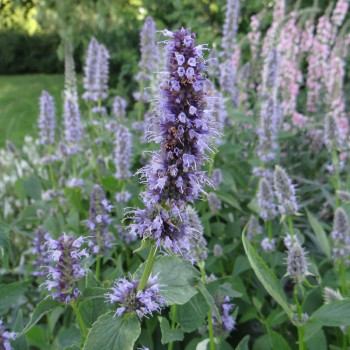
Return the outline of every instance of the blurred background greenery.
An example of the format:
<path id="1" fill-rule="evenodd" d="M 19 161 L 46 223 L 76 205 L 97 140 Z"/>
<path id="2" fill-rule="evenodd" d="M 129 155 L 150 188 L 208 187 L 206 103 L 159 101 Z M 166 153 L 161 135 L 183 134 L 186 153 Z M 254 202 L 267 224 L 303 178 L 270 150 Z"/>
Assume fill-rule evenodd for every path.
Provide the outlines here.
<path id="1" fill-rule="evenodd" d="M 46 89 L 55 97 L 59 115 L 61 104 L 60 93 L 63 88 L 63 52 L 64 43 L 67 38 L 73 43 L 77 73 L 82 73 L 85 51 L 89 41 L 93 35 L 109 49 L 111 54 L 110 67 L 110 87 L 114 93 L 132 100 L 132 92 L 138 89 L 134 77 L 138 70 L 139 52 L 139 33 L 145 17 L 150 14 L 155 20 L 158 29 L 188 27 L 199 34 L 199 42 L 209 43 L 209 47 L 220 45 L 226 4 L 226 0 L 51 0 L 0 0 L 0 85 L 0 147 L 8 138 L 20 145 L 25 134 L 34 134 L 36 126 L 36 119 L 39 111 L 38 100 L 41 90 Z M 250 28 L 250 16 L 266 9 L 262 25 L 266 29 L 271 25 L 273 0 L 242 0 L 238 39 L 244 38 Z M 311 6 L 315 0 L 287 1 L 287 8 L 291 9 L 295 6 L 306 7 Z M 319 0 L 318 6 L 323 10 L 329 4 L 329 0 Z M 249 54 L 248 45 L 242 45 L 243 56 Z"/>

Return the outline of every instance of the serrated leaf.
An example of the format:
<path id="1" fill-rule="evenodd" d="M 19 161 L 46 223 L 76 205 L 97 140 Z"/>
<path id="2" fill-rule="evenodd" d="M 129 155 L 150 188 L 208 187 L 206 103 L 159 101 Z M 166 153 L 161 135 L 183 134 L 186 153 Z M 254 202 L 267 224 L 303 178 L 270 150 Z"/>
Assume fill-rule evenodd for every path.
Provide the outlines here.
<path id="1" fill-rule="evenodd" d="M 88 335 L 84 348 L 84 350 L 94 350 L 98 349 L 109 350 L 133 350 L 133 347 L 141 332 L 140 322 L 136 314 L 132 315 L 128 314 L 123 317 L 113 316 L 112 311 L 100 317 L 93 325 Z"/>
<path id="2" fill-rule="evenodd" d="M 178 328 L 172 329 L 170 327 L 169 323 L 167 319 L 163 317 L 158 317 L 160 324 L 161 331 L 162 335 L 161 342 L 163 344 L 167 344 L 170 342 L 181 341 L 184 339 L 184 335 L 182 330 Z"/>
<path id="3" fill-rule="evenodd" d="M 21 335 L 27 332 L 39 322 L 41 318 L 49 312 L 61 306 L 63 304 L 55 300 L 50 298 L 46 298 L 40 302 L 34 310 L 28 324 L 26 326 L 20 334 Z"/>
<path id="4" fill-rule="evenodd" d="M 195 286 L 200 275 L 197 269 L 195 269 L 189 261 L 182 260 L 169 255 L 170 256 L 160 256 L 156 258 L 152 270 L 152 276 L 158 275 L 158 282 L 161 287 L 160 290 L 160 294 L 167 299 L 169 305 L 176 304 L 183 305 L 197 293 Z M 145 264 L 144 262 L 135 273 L 134 276 L 135 279 L 141 279 Z"/>
<path id="5" fill-rule="evenodd" d="M 242 236 L 243 244 L 244 248 L 249 261 L 256 275 L 259 280 L 263 285 L 266 290 L 283 309 L 286 313 L 291 320 L 292 318 L 292 312 L 289 306 L 285 295 L 282 287 L 279 281 L 274 273 L 266 264 L 256 252 L 253 247 L 247 239 L 245 235 L 245 231 L 244 230 Z"/>
<path id="6" fill-rule="evenodd" d="M 329 242 L 326 234 L 322 226 L 314 216 L 307 210 L 306 209 L 308 219 L 313 230 L 316 236 L 321 249 L 322 249 L 323 252 L 330 260 L 331 256 L 331 252 Z"/>
<path id="7" fill-rule="evenodd" d="M 309 320 L 317 322 L 323 326 L 337 327 L 344 326 L 350 326 L 350 300 L 341 300 L 339 301 L 334 301 L 326 304 L 322 306 L 312 314 Z"/>

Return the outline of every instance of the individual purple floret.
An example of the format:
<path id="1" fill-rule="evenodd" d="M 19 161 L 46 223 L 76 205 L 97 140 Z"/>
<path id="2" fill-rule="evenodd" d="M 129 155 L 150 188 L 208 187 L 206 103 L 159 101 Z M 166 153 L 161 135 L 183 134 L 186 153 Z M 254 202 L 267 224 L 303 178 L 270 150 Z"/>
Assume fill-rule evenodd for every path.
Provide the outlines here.
<path id="1" fill-rule="evenodd" d="M 122 192 L 118 192 L 115 194 L 115 198 L 116 202 L 121 203 L 126 203 L 131 199 L 132 195 L 130 192 L 126 191 L 120 191 Z"/>
<path id="2" fill-rule="evenodd" d="M 211 179 L 215 188 L 218 188 L 221 183 L 222 183 L 222 174 L 221 169 L 217 168 L 213 170 L 211 177 Z"/>
<path id="3" fill-rule="evenodd" d="M 120 125 L 117 130 L 115 137 L 115 156 L 114 160 L 116 169 L 115 177 L 118 179 L 128 179 L 131 175 L 130 169 L 131 157 L 131 151 L 132 145 L 131 138 L 131 134 L 126 126 Z"/>
<path id="4" fill-rule="evenodd" d="M 141 82 L 146 83 L 150 82 L 152 78 L 152 73 L 156 70 L 158 61 L 158 50 L 155 41 L 155 34 L 156 30 L 155 23 L 152 17 L 148 16 L 146 18 L 140 34 L 141 48 L 141 59 L 139 63 L 139 67 L 142 68 L 136 76 L 137 81 Z M 141 95 L 143 93 L 141 90 Z"/>
<path id="5" fill-rule="evenodd" d="M 257 194 L 258 200 L 258 204 L 260 208 L 260 217 L 265 220 L 271 220 L 277 215 L 276 206 L 274 202 L 274 196 L 272 188 L 269 182 L 264 178 L 262 178 L 259 183 L 258 193 Z"/>
<path id="6" fill-rule="evenodd" d="M 49 145 L 55 143 L 55 105 L 53 97 L 47 92 L 43 91 L 39 100 L 40 104 L 40 114 L 38 120 L 38 126 L 40 130 L 39 134 L 40 138 L 40 143 L 44 145 Z"/>
<path id="7" fill-rule="evenodd" d="M 274 186 L 275 194 L 277 198 L 279 203 L 278 207 L 280 214 L 287 216 L 296 214 L 298 210 L 298 206 L 295 195 L 295 187 L 292 183 L 285 170 L 279 166 L 276 166 L 274 173 Z"/>
<path id="8" fill-rule="evenodd" d="M 126 120 L 125 119 L 126 111 L 126 100 L 119 96 L 116 96 L 113 103 L 113 113 L 117 120 L 122 121 Z"/>
<path id="9" fill-rule="evenodd" d="M 209 140 L 218 134 L 212 124 L 212 117 L 206 108 L 209 91 L 209 86 L 203 72 L 206 68 L 203 56 L 203 45 L 195 46 L 195 35 L 187 29 L 181 29 L 173 33 L 166 30 L 162 32 L 173 39 L 165 42 L 168 53 L 168 63 L 166 79 L 160 84 L 160 98 L 156 105 L 157 117 L 150 139 L 161 145 L 161 150 L 153 153 L 150 163 L 139 171 L 146 186 L 146 191 L 142 193 L 141 197 L 146 207 L 145 211 L 137 208 L 129 213 L 134 215 L 133 222 L 130 226 L 131 231 L 138 234 L 143 238 L 149 237 L 156 240 L 156 245 L 162 245 L 176 253 L 189 246 L 187 234 L 191 231 L 185 223 L 184 213 L 187 203 L 191 203 L 204 193 L 202 186 L 210 182 L 201 168 L 207 159 L 205 152 L 210 149 Z"/>
<path id="10" fill-rule="evenodd" d="M 100 185 L 95 185 L 91 193 L 90 202 L 89 218 L 86 222 L 91 234 L 89 242 L 89 248 L 93 254 L 104 254 L 108 249 L 112 247 L 112 242 L 111 244 L 112 236 L 107 231 L 110 224 L 111 220 L 108 213 L 112 210 L 112 206 L 108 202 L 106 198 L 105 194 L 103 190 Z"/>
<path id="11" fill-rule="evenodd" d="M 275 251 L 276 249 L 276 239 L 271 239 L 270 241 L 270 238 L 266 237 L 261 242 L 261 246 L 266 253 L 270 253 Z"/>
<path id="12" fill-rule="evenodd" d="M 81 294 L 80 290 L 76 288 L 77 281 L 81 279 L 85 274 L 86 270 L 80 267 L 80 261 L 83 256 L 88 257 L 88 254 L 85 248 L 80 250 L 80 248 L 85 241 L 83 237 L 76 239 L 72 236 L 67 236 L 64 232 L 64 235 L 59 237 L 57 240 L 51 239 L 47 240 L 48 252 L 51 256 L 53 261 L 56 265 L 55 267 L 51 266 L 48 267 L 48 276 L 50 279 L 43 283 L 49 292 L 54 288 L 56 289 L 56 293 L 51 294 L 52 298 L 65 303 L 66 305 L 71 301 L 77 299 Z"/>
<path id="13" fill-rule="evenodd" d="M 236 47 L 236 38 L 238 26 L 238 21 L 240 6 L 240 0 L 227 0 L 227 8 L 225 16 L 225 20 L 223 29 L 222 46 L 224 51 L 223 53 L 225 57 L 231 57 Z"/>
<path id="14" fill-rule="evenodd" d="M 7 350 L 12 350 L 11 343 L 10 345 L 10 340 L 15 340 L 17 334 L 14 332 L 10 332 L 6 331 L 6 327 L 4 325 L 3 327 L 3 322 L 1 318 L 0 321 L 0 349 Z"/>
<path id="15" fill-rule="evenodd" d="M 120 278 L 115 281 L 114 287 L 111 287 L 112 293 L 105 294 L 112 304 L 116 302 L 120 305 L 114 314 L 120 316 L 124 313 L 131 313 L 135 312 L 140 319 L 149 315 L 153 316 L 153 312 L 161 313 L 160 312 L 166 301 L 160 294 L 160 287 L 157 276 L 150 275 L 144 289 L 140 291 L 136 290 L 141 280 L 134 280 L 130 277 L 131 281 L 125 278 Z"/>
<path id="16" fill-rule="evenodd" d="M 90 41 L 89 45 L 86 58 L 86 64 L 84 68 L 85 75 L 83 80 L 84 84 L 85 92 L 82 97 L 84 100 L 88 100 L 96 102 L 100 99 L 107 99 L 109 64 L 109 53 L 105 46 L 101 44 L 100 45 L 94 36 Z"/>
<path id="17" fill-rule="evenodd" d="M 46 249 L 45 244 L 51 237 L 51 236 L 46 230 L 43 226 L 39 226 L 35 232 L 35 236 L 33 240 L 32 249 L 35 258 L 32 263 L 35 267 L 35 271 L 32 272 L 32 275 L 39 278 L 47 275 L 46 271 L 42 270 L 42 268 L 47 266 L 51 264 L 52 260 L 46 253 Z"/>

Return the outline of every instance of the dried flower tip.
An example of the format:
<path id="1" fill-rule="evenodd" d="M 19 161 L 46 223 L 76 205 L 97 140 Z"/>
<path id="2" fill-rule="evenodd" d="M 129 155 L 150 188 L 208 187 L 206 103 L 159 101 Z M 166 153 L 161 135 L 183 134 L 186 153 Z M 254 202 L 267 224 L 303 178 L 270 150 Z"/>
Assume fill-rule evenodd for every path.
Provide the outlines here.
<path id="1" fill-rule="evenodd" d="M 278 207 L 281 214 L 287 216 L 296 214 L 298 210 L 298 207 L 295 195 L 295 188 L 287 174 L 285 170 L 279 166 L 276 166 L 274 174 L 274 184 L 275 194 L 277 198 L 279 203 Z"/>
<path id="2" fill-rule="evenodd" d="M 258 200 L 258 204 L 260 208 L 260 217 L 265 220 L 271 220 L 277 215 L 276 206 L 274 202 L 274 196 L 272 188 L 269 182 L 264 178 L 262 178 L 259 183 L 258 194 L 257 193 Z"/>
<path id="3" fill-rule="evenodd" d="M 216 244 L 215 244 L 213 248 L 213 253 L 215 257 L 221 257 L 223 254 L 223 250 L 221 246 L 222 245 Z"/>
<path id="4" fill-rule="evenodd" d="M 132 280 L 130 281 L 125 278 L 121 278 L 116 280 L 113 288 L 111 288 L 112 292 L 106 295 L 111 303 L 119 302 L 120 306 L 114 314 L 120 316 L 124 313 L 131 313 L 135 312 L 140 319 L 149 315 L 153 316 L 153 312 L 160 313 L 162 308 L 165 304 L 166 300 L 160 295 L 160 287 L 157 276 L 152 277 L 152 274 L 148 279 L 147 283 L 144 289 L 140 291 L 136 291 L 140 281 L 138 280 Z"/>
<path id="5" fill-rule="evenodd" d="M 306 257 L 306 253 L 299 243 L 296 240 L 288 251 L 287 264 L 287 272 L 286 276 L 289 276 L 293 278 L 295 283 L 301 283 L 305 277 L 308 273 L 308 265 Z"/>
<path id="6" fill-rule="evenodd" d="M 210 210 L 212 214 L 214 214 L 218 212 L 222 207 L 222 203 L 221 201 L 214 192 L 212 192 L 208 194 L 207 198 Z"/>
<path id="7" fill-rule="evenodd" d="M 340 294 L 338 290 L 333 290 L 332 288 L 326 287 L 324 289 L 324 297 L 325 303 L 329 303 L 330 302 L 339 300 L 343 300 L 343 298 L 341 294 Z"/>

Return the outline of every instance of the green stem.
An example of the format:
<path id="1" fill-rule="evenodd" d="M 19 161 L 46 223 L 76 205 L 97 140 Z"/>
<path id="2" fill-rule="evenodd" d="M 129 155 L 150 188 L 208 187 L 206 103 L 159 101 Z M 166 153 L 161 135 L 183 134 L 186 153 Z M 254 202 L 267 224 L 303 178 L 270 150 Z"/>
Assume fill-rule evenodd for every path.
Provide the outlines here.
<path id="1" fill-rule="evenodd" d="M 77 307 L 75 303 L 72 303 L 71 305 L 74 312 L 76 316 L 77 321 L 82 332 L 84 340 L 86 340 L 87 336 L 87 332 L 85 324 Z"/>
<path id="2" fill-rule="evenodd" d="M 101 256 L 99 255 L 97 255 L 96 265 L 96 269 L 95 274 L 97 280 L 99 280 L 100 272 L 101 260 Z"/>
<path id="3" fill-rule="evenodd" d="M 299 350 L 304 350 L 304 340 L 303 342 L 304 334 L 304 330 L 300 324 L 300 323 L 302 320 L 302 308 L 298 300 L 298 285 L 297 283 L 294 287 L 294 297 L 297 308 L 297 312 L 299 324 L 295 325 L 297 326 L 298 336 Z"/>
<path id="4" fill-rule="evenodd" d="M 214 334 L 213 329 L 212 316 L 211 309 L 210 307 L 207 315 L 208 319 L 209 334 L 210 344 L 210 350 L 215 350 Z M 200 270 L 204 283 L 207 283 L 204 267 L 204 262 L 198 262 L 197 266 L 198 265 L 200 269 Z"/>
<path id="5" fill-rule="evenodd" d="M 347 285 L 345 269 L 345 264 L 343 258 L 340 263 L 340 270 L 342 285 L 342 296 L 345 297 L 347 296 Z"/>
<path id="6" fill-rule="evenodd" d="M 172 321 L 171 325 L 171 329 L 173 330 L 175 329 L 176 309 L 176 304 L 173 304 L 171 308 L 171 319 Z M 173 348 L 173 342 L 169 342 L 168 346 L 168 350 L 172 350 Z"/>
<path id="7" fill-rule="evenodd" d="M 50 321 L 50 313 L 48 313 L 46 314 L 47 324 L 47 334 L 48 342 L 50 345 L 51 341 L 51 336 Z"/>
<path id="8" fill-rule="evenodd" d="M 141 290 L 143 290 L 147 283 L 149 277 L 151 273 L 155 258 L 157 248 L 155 244 L 152 244 L 151 247 L 147 261 L 143 274 L 138 287 L 137 290 L 137 292 Z"/>
<path id="9" fill-rule="evenodd" d="M 291 237 L 292 244 L 293 243 L 295 242 L 294 233 L 293 224 L 292 217 L 290 216 L 288 216 L 288 221 L 289 229 Z"/>
<path id="10" fill-rule="evenodd" d="M 339 165 L 337 152 L 334 148 L 333 153 L 333 163 L 335 175 L 335 183 L 334 187 L 335 191 L 335 207 L 338 208 L 339 206 L 339 197 L 337 192 L 339 189 L 339 176 L 338 169 Z"/>
<path id="11" fill-rule="evenodd" d="M 267 222 L 268 230 L 268 234 L 270 242 L 272 241 L 272 225 L 271 220 L 268 220 Z"/>

